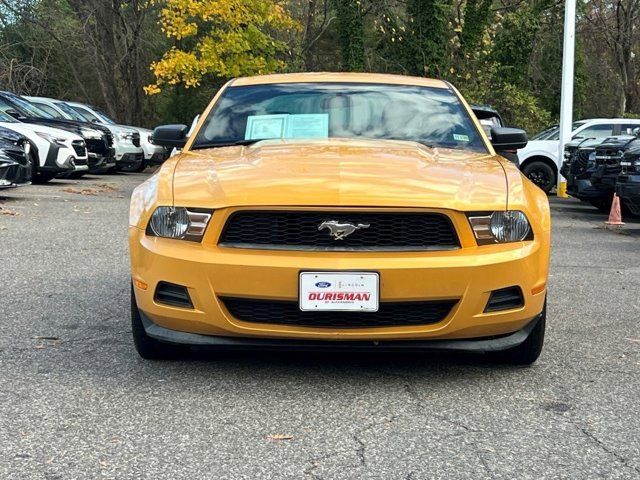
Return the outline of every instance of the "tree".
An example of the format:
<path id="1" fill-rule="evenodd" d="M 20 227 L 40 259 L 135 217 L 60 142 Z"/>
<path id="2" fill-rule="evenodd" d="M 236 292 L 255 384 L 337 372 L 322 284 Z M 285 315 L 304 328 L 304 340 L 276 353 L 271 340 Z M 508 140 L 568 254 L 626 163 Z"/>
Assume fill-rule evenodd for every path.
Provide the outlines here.
<path id="1" fill-rule="evenodd" d="M 336 12 L 338 34 L 342 56 L 342 66 L 347 71 L 360 71 L 364 70 L 365 62 L 364 28 L 364 21 L 361 1 L 355 0 L 333 0 Z"/>
<path id="2" fill-rule="evenodd" d="M 409 72 L 415 75 L 438 76 L 444 76 L 449 62 L 448 47 L 451 36 L 449 25 L 452 4 L 450 0 L 407 0 L 406 10 L 408 19 L 407 38 L 404 42 L 407 68 Z"/>
<path id="3" fill-rule="evenodd" d="M 594 29 L 590 32 L 602 40 L 613 60 L 621 87 L 619 92 L 617 114 L 622 115 L 629 111 L 640 114 L 640 87 L 634 50 L 638 47 L 638 25 L 640 21 L 640 0 L 593 0 L 587 4 L 586 19 Z"/>
<path id="4" fill-rule="evenodd" d="M 187 87 L 195 87 L 206 77 L 230 77 L 270 73 L 285 68 L 283 54 L 289 50 L 286 43 L 276 38 L 275 33 L 301 28 L 277 0 L 165 0 L 161 13 L 162 28 L 167 37 L 178 43 L 169 49 L 160 60 L 151 64 L 156 82 L 144 88 L 148 94 L 158 94 L 164 86 L 181 84 Z"/>

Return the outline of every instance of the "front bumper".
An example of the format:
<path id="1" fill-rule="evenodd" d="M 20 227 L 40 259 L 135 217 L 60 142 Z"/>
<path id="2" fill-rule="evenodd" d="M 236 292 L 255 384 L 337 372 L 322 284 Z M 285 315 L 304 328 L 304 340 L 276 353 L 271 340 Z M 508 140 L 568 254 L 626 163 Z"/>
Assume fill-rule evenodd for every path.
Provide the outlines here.
<path id="1" fill-rule="evenodd" d="M 620 178 L 616 186 L 616 192 L 625 206 L 635 215 L 640 216 L 640 174 L 636 175 L 628 175 L 623 178 Z"/>
<path id="2" fill-rule="evenodd" d="M 565 172 L 561 172 L 567 181 L 567 193 L 571 196 L 583 201 L 592 201 L 596 202 L 609 201 L 612 197 L 616 174 L 612 173 L 607 173 L 602 169 L 596 170 L 590 169 L 578 174 L 567 172 L 565 168 Z"/>
<path id="3" fill-rule="evenodd" d="M 138 152 L 131 152 L 123 154 L 118 158 L 116 156 L 116 166 L 121 169 L 124 168 L 134 169 L 140 166 L 144 160 L 144 154 L 140 148 Z"/>
<path id="4" fill-rule="evenodd" d="M 199 348 L 214 348 L 218 350 L 268 350 L 311 351 L 320 352 L 324 351 L 363 352 L 459 352 L 482 353 L 502 351 L 518 347 L 525 341 L 541 319 L 541 314 L 537 316 L 520 330 L 506 335 L 474 339 L 452 340 L 436 340 L 374 341 L 350 341 L 340 342 L 309 340 L 300 340 L 240 337 L 231 337 L 204 335 L 177 331 L 168 329 L 153 323 L 148 316 L 141 312 L 140 316 L 147 335 L 164 343 L 188 346 Z"/>
<path id="5" fill-rule="evenodd" d="M 21 165 L 20 163 L 8 160 L 0 160 L 0 189 L 6 189 L 30 184 L 31 178 L 32 173 L 30 165 Z"/>
<path id="6" fill-rule="evenodd" d="M 147 158 L 147 163 L 151 165 L 162 164 L 169 156 L 168 151 L 167 153 L 166 149 L 162 149 L 162 151 L 158 151 L 153 153 L 150 157 Z"/>
<path id="7" fill-rule="evenodd" d="M 147 285 L 146 290 L 135 287 L 136 302 L 141 312 L 156 326 L 169 330 L 209 336 L 336 341 L 446 340 L 473 339 L 509 334 L 521 330 L 543 310 L 549 258 L 549 236 L 542 234 L 527 242 L 479 247 L 469 246 L 451 251 L 413 252 L 312 252 L 247 250 L 219 247 L 206 235 L 202 243 L 171 240 L 148 236 L 137 227 L 130 227 L 129 234 L 133 279 Z M 356 328 L 328 328 L 246 322 L 232 317 L 220 297 L 297 301 L 300 271 L 324 271 L 328 270 L 375 271 L 380 273 L 380 302 L 400 302 L 456 299 L 457 303 L 442 321 L 426 325 Z M 153 294 L 160 281 L 186 286 L 194 306 L 192 309 L 174 307 L 155 302 Z M 524 295 L 524 306 L 510 310 L 484 313 L 491 291 L 519 285 Z M 220 215 L 209 227 L 209 231 L 220 231 L 224 219 Z M 463 214 L 455 222 L 467 222 Z"/>
<path id="8" fill-rule="evenodd" d="M 89 153 L 88 158 L 88 168 L 90 173 L 105 173 L 116 166 L 116 160 L 114 156 L 106 156 L 98 155 L 93 153 Z"/>

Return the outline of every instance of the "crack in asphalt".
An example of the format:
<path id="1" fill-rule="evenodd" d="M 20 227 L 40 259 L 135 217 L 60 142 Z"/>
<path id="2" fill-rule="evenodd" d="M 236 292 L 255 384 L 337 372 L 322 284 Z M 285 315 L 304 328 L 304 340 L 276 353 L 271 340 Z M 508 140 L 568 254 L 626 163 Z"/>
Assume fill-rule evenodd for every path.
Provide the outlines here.
<path id="1" fill-rule="evenodd" d="M 615 458 L 626 467 L 640 474 L 640 467 L 631 464 L 630 460 L 625 457 L 617 452 L 613 450 L 606 445 L 598 438 L 584 427 L 580 427 L 580 426 L 571 422 L 582 434 L 588 438 L 597 445 L 605 452 Z"/>
<path id="2" fill-rule="evenodd" d="M 386 375 L 395 378 L 401 379 L 403 382 L 403 388 L 409 397 L 414 400 L 418 410 L 420 413 L 424 413 L 425 405 L 414 385 L 412 378 L 407 375 L 381 370 Z M 449 424 L 457 427 L 469 432 L 478 432 L 478 430 L 468 426 L 462 422 L 455 420 L 436 412 L 430 411 L 428 414 Z"/>
<path id="3" fill-rule="evenodd" d="M 564 412 L 550 410 L 557 416 L 562 418 L 567 423 L 575 428 L 585 437 L 600 448 L 603 451 L 614 458 L 625 467 L 634 471 L 640 475 L 640 467 L 632 464 L 630 460 L 616 451 L 609 447 L 601 440 L 592 433 L 578 421 L 564 415 Z"/>

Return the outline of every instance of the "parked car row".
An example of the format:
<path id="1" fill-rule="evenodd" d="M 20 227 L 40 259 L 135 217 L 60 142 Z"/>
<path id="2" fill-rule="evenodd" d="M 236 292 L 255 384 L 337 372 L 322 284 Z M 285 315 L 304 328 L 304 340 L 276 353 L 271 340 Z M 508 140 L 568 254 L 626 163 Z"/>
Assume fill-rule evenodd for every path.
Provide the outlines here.
<path id="1" fill-rule="evenodd" d="M 597 208 L 606 212 L 610 209 L 614 191 L 620 197 L 623 208 L 636 215 L 640 215 L 640 127 L 634 129 L 632 135 L 628 133 L 604 138 L 592 138 L 577 139 L 566 145 L 561 173 L 567 179 L 567 193 L 580 200 L 590 203 Z"/>
<path id="2" fill-rule="evenodd" d="M 152 130 L 131 126 L 120 125 L 94 107 L 84 104 L 41 97 L 25 97 L 9 92 L 0 91 L 0 136 L 3 140 L 0 145 L 0 189 L 31 182 L 44 183 L 55 177 L 81 176 L 86 173 L 100 174 L 118 170 L 129 171 L 141 171 L 149 165 L 162 163 L 167 158 L 167 150 L 163 147 L 155 145 L 151 142 Z M 17 155 L 16 150 L 22 150 L 22 155 Z"/>
<path id="3" fill-rule="evenodd" d="M 531 138 L 526 147 L 517 151 L 518 164 L 523 173 L 543 190 L 548 193 L 556 186 L 558 179 L 558 173 L 562 165 L 563 159 L 559 157 L 559 129 L 557 125 L 553 125 Z M 578 141 L 593 139 L 601 141 L 609 137 L 630 134 L 636 129 L 640 127 L 640 119 L 607 118 L 581 120 L 573 123 L 572 128 L 572 139 Z"/>

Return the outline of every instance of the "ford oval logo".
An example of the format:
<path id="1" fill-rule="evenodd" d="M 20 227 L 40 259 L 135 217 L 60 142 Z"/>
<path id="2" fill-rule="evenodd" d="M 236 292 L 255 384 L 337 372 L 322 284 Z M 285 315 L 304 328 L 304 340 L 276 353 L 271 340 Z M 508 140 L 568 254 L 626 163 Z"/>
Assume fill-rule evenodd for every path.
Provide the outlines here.
<path id="1" fill-rule="evenodd" d="M 322 281 L 316 283 L 315 286 L 319 288 L 327 288 L 331 286 L 331 283 Z"/>

